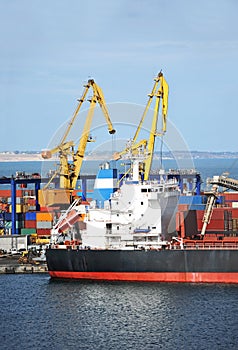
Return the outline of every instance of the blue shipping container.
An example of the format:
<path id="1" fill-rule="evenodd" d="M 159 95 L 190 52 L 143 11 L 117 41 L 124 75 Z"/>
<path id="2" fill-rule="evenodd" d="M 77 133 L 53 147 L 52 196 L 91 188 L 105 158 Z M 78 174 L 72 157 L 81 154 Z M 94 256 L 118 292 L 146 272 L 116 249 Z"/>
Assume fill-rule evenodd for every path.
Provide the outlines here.
<path id="1" fill-rule="evenodd" d="M 22 213 L 16 213 L 16 220 L 21 221 L 25 220 L 24 219 L 24 214 Z M 11 221 L 12 219 L 12 213 L 6 212 L 5 215 L 5 220 L 7 221 Z"/>
<path id="2" fill-rule="evenodd" d="M 206 198 L 204 196 L 200 195 L 197 195 L 193 196 L 180 196 L 179 199 L 179 204 L 188 204 L 190 205 L 195 204 L 204 204 L 206 202 Z"/>
<path id="3" fill-rule="evenodd" d="M 27 212 L 25 215 L 25 220 L 30 220 L 31 222 L 31 220 L 35 221 L 36 219 L 36 212 Z"/>

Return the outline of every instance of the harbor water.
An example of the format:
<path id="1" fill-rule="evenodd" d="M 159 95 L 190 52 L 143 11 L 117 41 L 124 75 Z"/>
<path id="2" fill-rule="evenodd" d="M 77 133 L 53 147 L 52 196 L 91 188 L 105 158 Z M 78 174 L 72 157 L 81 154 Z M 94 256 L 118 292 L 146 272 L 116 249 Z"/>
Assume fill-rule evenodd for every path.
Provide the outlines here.
<path id="1" fill-rule="evenodd" d="M 0 320 L 1 324 L 0 343 L 0 349 L 55 349 L 59 350 L 76 349 L 172 349 L 237 349 L 238 339 L 237 327 L 238 321 L 238 285 L 197 284 L 136 283 L 101 282 L 52 281 L 46 273 L 41 275 L 0 275 L 0 290 L 2 297 Z"/>
<path id="2" fill-rule="evenodd" d="M 51 280 L 47 273 L 40 274 L 18 274 L 0 275 L 1 310 L 0 315 L 0 349 L 6 350 L 31 349 L 55 349 L 59 350 L 76 349 L 142 349 L 205 349 L 237 349 L 238 339 L 238 285 L 228 284 L 204 284 L 148 283 L 56 281 Z M 231 177 L 237 177 L 238 171 L 238 164 L 232 160 L 217 160 L 200 160 L 196 167 L 201 173 L 203 180 L 210 176 L 219 175 L 225 171 L 229 171 Z M 40 172 L 40 162 L 30 164 L 26 163 L 15 163 L 11 169 L 6 162 L 6 169 L 1 162 L 0 176 L 9 176 L 16 171 Z M 32 168 L 27 170 L 27 164 Z"/>

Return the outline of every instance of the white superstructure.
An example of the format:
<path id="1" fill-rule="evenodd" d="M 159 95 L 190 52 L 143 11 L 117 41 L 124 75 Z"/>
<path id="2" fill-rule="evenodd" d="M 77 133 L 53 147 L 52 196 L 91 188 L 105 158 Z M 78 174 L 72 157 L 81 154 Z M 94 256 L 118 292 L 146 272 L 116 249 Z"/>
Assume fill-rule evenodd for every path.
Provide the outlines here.
<path id="1" fill-rule="evenodd" d="M 113 171 L 109 177 L 107 177 L 107 171 L 102 171 L 95 181 L 94 202 L 88 206 L 81 204 L 70 211 L 76 210 L 81 218 L 81 224 L 79 228 L 83 246 L 87 246 L 95 248 L 124 248 L 134 246 L 150 247 L 167 244 L 166 239 L 175 234 L 175 215 L 179 193 L 178 187 L 175 180 L 167 180 L 165 174 L 161 174 L 159 181 L 149 181 L 152 162 L 154 153 L 155 141 L 156 137 L 165 135 L 166 129 L 166 123 L 168 107 L 168 96 L 169 88 L 166 80 L 160 70 L 154 81 L 153 87 L 133 139 L 129 140 L 125 149 L 121 152 L 117 152 L 113 155 L 114 160 L 125 159 L 129 159 L 131 163 L 130 173 L 126 172 L 123 176 L 123 181 L 118 190 L 116 184 L 117 178 Z M 148 111 L 150 108 L 153 97 L 155 97 L 155 105 L 148 139 L 144 139 L 138 140 L 140 134 Z M 62 227 L 70 225 L 70 220 L 74 222 L 74 213 L 69 213 L 69 217 L 62 218 Z M 158 122 L 160 103 L 162 108 L 161 127 L 158 127 Z M 52 235 L 61 230 L 59 226 L 56 225 L 53 230 Z M 110 133 L 114 134 L 115 130 L 110 128 Z M 101 206 L 101 198 L 106 199 Z"/>
<path id="2" fill-rule="evenodd" d="M 83 218 L 84 226 L 80 231 L 83 246 L 88 246 L 92 248 L 124 248 L 133 246 L 156 247 L 166 244 L 168 239 L 175 233 L 175 214 L 180 193 L 176 179 L 168 180 L 163 172 L 159 180 L 151 181 L 140 181 L 138 162 L 133 163 L 133 170 L 130 177 L 126 178 L 121 186 L 116 192 L 112 193 L 110 199 L 105 201 L 103 208 L 98 208 L 92 203 L 88 205 L 81 204 L 75 208 Z"/>

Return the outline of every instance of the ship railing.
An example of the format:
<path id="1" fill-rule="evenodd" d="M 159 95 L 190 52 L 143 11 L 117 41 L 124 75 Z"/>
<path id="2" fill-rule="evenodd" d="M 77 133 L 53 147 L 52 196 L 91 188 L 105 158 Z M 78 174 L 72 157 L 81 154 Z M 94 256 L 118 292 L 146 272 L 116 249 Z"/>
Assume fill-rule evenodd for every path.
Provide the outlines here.
<path id="1" fill-rule="evenodd" d="M 209 244 L 188 244 L 184 244 L 182 248 L 180 245 L 173 245 L 171 248 L 171 249 L 176 250 L 225 250 L 238 250 L 238 245 L 236 244 L 221 244 L 217 245 Z"/>

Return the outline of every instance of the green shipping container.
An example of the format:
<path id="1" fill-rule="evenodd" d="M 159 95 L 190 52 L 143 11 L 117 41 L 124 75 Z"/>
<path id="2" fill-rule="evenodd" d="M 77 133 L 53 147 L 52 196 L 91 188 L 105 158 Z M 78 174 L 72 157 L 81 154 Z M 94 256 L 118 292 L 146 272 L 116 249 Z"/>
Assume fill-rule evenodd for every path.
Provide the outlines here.
<path id="1" fill-rule="evenodd" d="M 22 228 L 21 231 L 21 235 L 25 235 L 36 234 L 36 229 L 32 228 Z"/>

